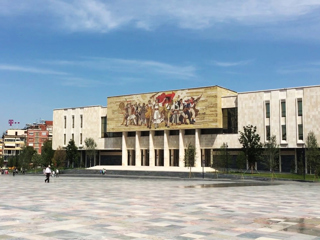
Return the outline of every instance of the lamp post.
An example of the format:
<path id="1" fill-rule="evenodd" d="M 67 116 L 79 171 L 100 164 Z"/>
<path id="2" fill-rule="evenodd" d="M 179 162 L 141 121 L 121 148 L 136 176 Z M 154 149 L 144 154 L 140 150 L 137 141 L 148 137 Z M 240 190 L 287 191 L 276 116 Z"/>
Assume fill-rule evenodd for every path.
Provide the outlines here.
<path id="1" fill-rule="evenodd" d="M 304 179 L 305 181 L 306 169 L 306 163 L 305 159 L 306 161 L 305 156 L 305 144 L 303 144 L 302 149 L 302 154 L 303 168 L 303 173 Z"/>
<path id="2" fill-rule="evenodd" d="M 205 161 L 203 158 L 202 163 L 202 177 L 204 180 L 204 169 L 205 165 Z"/>
<path id="3" fill-rule="evenodd" d="M 228 145 L 227 143 L 224 143 L 225 149 L 225 158 L 226 162 L 227 174 L 228 172 L 229 163 L 228 159 L 228 155 L 227 151 Z"/>

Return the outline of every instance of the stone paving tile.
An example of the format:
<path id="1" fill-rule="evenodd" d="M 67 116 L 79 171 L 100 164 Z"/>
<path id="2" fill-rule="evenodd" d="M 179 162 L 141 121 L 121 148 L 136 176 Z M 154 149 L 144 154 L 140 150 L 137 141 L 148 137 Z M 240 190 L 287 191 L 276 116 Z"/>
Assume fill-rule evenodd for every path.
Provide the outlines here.
<path id="1" fill-rule="evenodd" d="M 320 194 L 318 190 L 320 185 L 315 183 L 284 182 L 279 185 L 259 186 L 214 187 L 214 184 L 226 183 L 225 181 L 175 180 L 160 180 L 150 179 L 63 177 L 51 179 L 50 184 L 45 184 L 42 176 L 14 176 L 0 175 L 0 183 L 2 191 L 0 206 L 0 239 L 50 239 L 150 239 L 154 240 L 175 239 L 239 239 L 243 240 L 250 239 L 266 240 L 279 239 L 295 239 L 320 240 Z M 230 183 L 238 184 L 233 179 Z"/>

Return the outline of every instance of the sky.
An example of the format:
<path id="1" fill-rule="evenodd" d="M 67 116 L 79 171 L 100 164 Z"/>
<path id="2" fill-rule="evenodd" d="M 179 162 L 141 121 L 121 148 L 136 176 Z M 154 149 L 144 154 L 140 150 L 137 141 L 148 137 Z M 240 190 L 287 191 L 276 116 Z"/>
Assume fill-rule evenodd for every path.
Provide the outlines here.
<path id="1" fill-rule="evenodd" d="M 264 90 L 316 85 L 320 85 L 320 0 L 139 0 L 0 0 L 0 87 L 1 91 L 0 120 L 0 134 L 11 128 L 23 128 L 26 124 L 46 120 L 53 120 L 53 109 L 98 105 L 107 106 L 107 97 L 218 85 L 239 92 Z M 8 120 L 13 119 L 14 123 L 11 127 Z"/>

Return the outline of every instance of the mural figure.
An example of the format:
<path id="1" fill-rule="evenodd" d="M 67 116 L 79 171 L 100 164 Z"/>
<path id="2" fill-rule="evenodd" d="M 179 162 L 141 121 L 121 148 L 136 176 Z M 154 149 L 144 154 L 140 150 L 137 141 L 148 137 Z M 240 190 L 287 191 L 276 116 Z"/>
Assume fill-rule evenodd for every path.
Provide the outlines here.
<path id="1" fill-rule="evenodd" d="M 130 125 L 139 126 L 144 126 L 147 128 L 151 129 L 153 125 L 155 130 L 160 127 L 165 127 L 169 128 L 170 126 L 186 124 L 195 124 L 197 115 L 199 114 L 199 110 L 195 107 L 200 100 L 203 94 L 196 98 L 192 97 L 186 97 L 182 98 L 180 95 L 176 96 L 174 92 L 168 94 L 164 93 L 156 93 L 152 95 L 149 99 L 147 103 L 136 102 L 134 103 L 130 101 L 122 102 L 118 105 L 123 115 L 123 119 L 121 124 L 126 126 Z"/>

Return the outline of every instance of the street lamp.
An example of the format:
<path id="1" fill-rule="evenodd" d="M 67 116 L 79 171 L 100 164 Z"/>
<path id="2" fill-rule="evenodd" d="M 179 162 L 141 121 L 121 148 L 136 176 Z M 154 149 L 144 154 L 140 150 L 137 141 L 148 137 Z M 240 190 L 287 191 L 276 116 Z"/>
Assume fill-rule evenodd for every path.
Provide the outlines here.
<path id="1" fill-rule="evenodd" d="M 204 180 L 204 169 L 205 165 L 205 161 L 203 158 L 202 163 L 202 177 Z"/>
<path id="2" fill-rule="evenodd" d="M 225 158 L 226 162 L 227 174 L 228 172 L 228 166 L 229 168 L 228 164 L 229 166 L 228 159 L 228 155 L 227 151 L 228 145 L 227 143 L 224 143 L 225 147 Z"/>

